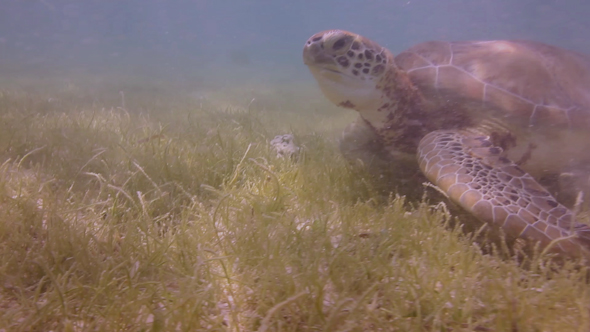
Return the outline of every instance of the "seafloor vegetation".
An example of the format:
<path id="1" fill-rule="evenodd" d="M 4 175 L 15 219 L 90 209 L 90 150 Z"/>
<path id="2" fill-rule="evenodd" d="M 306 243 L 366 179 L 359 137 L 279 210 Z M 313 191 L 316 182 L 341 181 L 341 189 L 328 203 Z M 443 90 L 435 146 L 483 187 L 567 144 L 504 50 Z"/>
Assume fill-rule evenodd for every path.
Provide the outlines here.
<path id="1" fill-rule="evenodd" d="M 154 84 L 97 79 L 91 82 L 23 81 L 0 85 L 0 331 L 393 331 L 587 331 L 590 326 L 590 289 L 585 268 L 575 268 L 573 262 L 558 267 L 543 257 L 527 258 L 525 268 L 502 247 L 487 249 L 455 225 L 445 206 L 427 196 L 421 201 L 384 194 L 382 181 L 365 171 L 352 168 L 339 155 L 335 141 L 337 134 L 355 115 L 302 97 L 308 90 L 254 88 L 192 93 Z M 298 161 L 277 158 L 268 144 L 275 134 L 293 133 L 304 150 Z"/>

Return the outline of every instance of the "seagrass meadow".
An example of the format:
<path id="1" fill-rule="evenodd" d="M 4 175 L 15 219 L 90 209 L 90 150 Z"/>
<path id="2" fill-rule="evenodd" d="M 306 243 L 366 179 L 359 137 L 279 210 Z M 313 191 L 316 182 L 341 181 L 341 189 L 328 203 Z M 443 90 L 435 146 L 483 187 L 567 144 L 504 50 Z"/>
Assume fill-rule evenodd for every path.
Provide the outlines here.
<path id="1" fill-rule="evenodd" d="M 513 255 L 514 250 L 485 241 L 466 231 L 432 189 L 420 186 L 418 198 L 405 196 L 371 171 L 348 164 L 338 153 L 337 137 L 356 114 L 330 106 L 310 84 L 283 86 L 250 85 L 246 87 L 194 88 L 125 77 L 78 77 L 67 79 L 25 79 L 5 81 L 0 88 L 0 331 L 587 331 L 590 327 L 590 291 L 587 268 L 576 267 L 576 262 L 553 263 L 550 257 Z M 291 133 L 303 150 L 297 159 L 278 158 L 269 143 L 275 135 Z"/>

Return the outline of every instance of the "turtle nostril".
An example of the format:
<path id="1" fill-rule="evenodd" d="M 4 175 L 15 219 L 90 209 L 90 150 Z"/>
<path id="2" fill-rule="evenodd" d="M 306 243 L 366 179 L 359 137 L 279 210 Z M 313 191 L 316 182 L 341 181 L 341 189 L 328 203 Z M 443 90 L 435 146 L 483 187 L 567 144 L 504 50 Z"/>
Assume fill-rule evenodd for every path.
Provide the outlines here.
<path id="1" fill-rule="evenodd" d="M 312 42 L 316 42 L 322 39 L 322 36 L 316 36 L 318 37 L 314 37 L 312 40 Z"/>

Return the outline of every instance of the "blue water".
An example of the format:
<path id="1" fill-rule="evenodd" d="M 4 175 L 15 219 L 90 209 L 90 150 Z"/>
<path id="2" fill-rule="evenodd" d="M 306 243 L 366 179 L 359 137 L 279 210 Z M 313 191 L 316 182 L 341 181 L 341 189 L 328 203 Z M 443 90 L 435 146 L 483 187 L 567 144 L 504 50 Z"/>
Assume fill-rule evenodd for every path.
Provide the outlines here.
<path id="1" fill-rule="evenodd" d="M 273 78 L 279 81 L 312 80 L 301 62 L 301 49 L 307 38 L 317 31 L 336 28 L 349 30 L 366 35 L 397 53 L 415 43 L 430 40 L 497 39 L 533 39 L 590 54 L 590 1 L 586 0 L 334 0 L 167 0 L 140 0 L 118 1 L 92 0 L 0 0 L 0 74 L 38 73 L 42 75 L 59 75 L 74 70 L 92 74 L 109 72 L 147 75 L 155 79 L 200 80 L 206 79 L 236 81 L 249 77 Z"/>

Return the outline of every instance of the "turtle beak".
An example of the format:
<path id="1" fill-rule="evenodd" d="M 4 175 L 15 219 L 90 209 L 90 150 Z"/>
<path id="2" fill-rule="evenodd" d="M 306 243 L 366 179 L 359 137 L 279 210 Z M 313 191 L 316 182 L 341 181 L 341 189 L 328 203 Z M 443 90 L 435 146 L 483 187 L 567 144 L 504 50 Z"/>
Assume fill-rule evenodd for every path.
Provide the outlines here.
<path id="1" fill-rule="evenodd" d="M 310 66 L 314 66 L 330 64 L 334 64 L 333 58 L 328 55 L 324 50 L 324 33 L 319 33 L 309 38 L 305 44 L 303 51 L 303 61 L 305 65 Z"/>
<path id="2" fill-rule="evenodd" d="M 308 66 L 316 66 L 329 64 L 333 64 L 334 60 L 324 52 L 319 43 L 315 43 L 309 44 L 306 43 L 303 49 L 303 63 Z"/>

